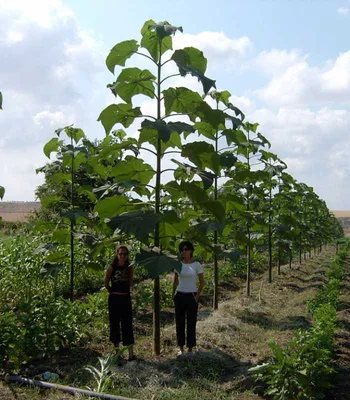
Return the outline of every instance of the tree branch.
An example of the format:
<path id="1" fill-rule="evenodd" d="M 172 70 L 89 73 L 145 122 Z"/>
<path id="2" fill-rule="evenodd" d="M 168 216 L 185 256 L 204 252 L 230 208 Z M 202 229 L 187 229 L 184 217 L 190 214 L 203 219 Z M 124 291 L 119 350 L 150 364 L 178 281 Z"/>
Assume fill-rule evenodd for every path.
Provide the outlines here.
<path id="1" fill-rule="evenodd" d="M 181 74 L 177 73 L 178 74 L 173 74 L 168 76 L 163 79 L 160 83 L 161 84 L 168 79 L 172 78 L 170 77 L 181 76 Z"/>
<path id="2" fill-rule="evenodd" d="M 149 59 L 155 64 L 157 65 L 157 63 L 149 56 L 140 52 L 136 52 L 134 53 L 140 55 Z"/>

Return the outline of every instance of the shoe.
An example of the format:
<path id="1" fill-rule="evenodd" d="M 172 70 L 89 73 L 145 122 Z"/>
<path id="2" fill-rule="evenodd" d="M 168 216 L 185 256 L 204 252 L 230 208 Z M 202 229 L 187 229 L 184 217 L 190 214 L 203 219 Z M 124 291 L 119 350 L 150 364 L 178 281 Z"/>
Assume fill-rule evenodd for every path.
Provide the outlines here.
<path id="1" fill-rule="evenodd" d="M 130 357 L 129 356 L 128 361 L 133 361 L 137 360 L 137 357 L 134 355 Z"/>
<path id="2" fill-rule="evenodd" d="M 179 350 L 177 354 L 177 357 L 178 359 L 183 357 L 184 356 L 184 352 L 180 350 Z"/>

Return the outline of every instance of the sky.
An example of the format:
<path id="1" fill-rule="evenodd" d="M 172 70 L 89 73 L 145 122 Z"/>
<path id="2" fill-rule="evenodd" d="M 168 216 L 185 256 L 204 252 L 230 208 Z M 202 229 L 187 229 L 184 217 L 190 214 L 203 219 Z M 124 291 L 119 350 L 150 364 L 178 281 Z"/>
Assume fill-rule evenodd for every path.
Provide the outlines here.
<path id="1" fill-rule="evenodd" d="M 43 145 L 53 137 L 56 129 L 71 124 L 81 128 L 90 139 L 102 139 L 105 135 L 102 125 L 96 121 L 101 111 L 114 100 L 106 86 L 115 79 L 105 66 L 105 58 L 115 43 L 130 39 L 140 40 L 140 29 L 146 20 L 167 21 L 174 25 L 183 27 L 183 35 L 178 31 L 173 39 L 175 48 L 192 46 L 202 50 L 208 61 L 207 76 L 216 81 L 217 90 L 227 90 L 232 94 L 231 101 L 244 112 L 248 121 L 260 123 L 259 130 L 272 144 L 271 151 L 277 154 L 288 166 L 287 172 L 299 181 L 313 187 L 317 195 L 326 202 L 329 210 L 350 210 L 350 204 L 350 13 L 350 0 L 220 0 L 134 1 L 106 0 L 0 0 L 0 90 L 3 95 L 3 109 L 0 113 L 0 185 L 7 189 L 3 201 L 35 201 L 35 190 L 44 180 L 43 174 L 36 175 L 35 170 L 49 161 L 43 153 Z M 172 83 L 200 90 L 194 78 Z M 142 110 L 151 110 L 152 105 L 146 98 L 141 104 Z M 129 133 L 134 136 L 138 129 L 132 128 Z M 131 59 L 127 66 L 135 65 L 136 60 Z"/>

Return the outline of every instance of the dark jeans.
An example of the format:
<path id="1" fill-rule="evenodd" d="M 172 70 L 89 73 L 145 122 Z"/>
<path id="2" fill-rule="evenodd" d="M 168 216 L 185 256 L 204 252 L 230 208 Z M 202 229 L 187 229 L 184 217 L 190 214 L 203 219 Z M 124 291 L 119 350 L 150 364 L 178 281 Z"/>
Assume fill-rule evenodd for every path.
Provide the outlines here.
<path id="1" fill-rule="evenodd" d="M 110 340 L 113 344 L 118 345 L 121 341 L 121 337 L 124 346 L 126 346 L 134 344 L 133 325 L 131 298 L 130 295 L 122 295 L 110 294 L 108 300 L 109 317 L 110 325 Z"/>
<path id="2" fill-rule="evenodd" d="M 192 347 L 196 346 L 196 326 L 197 318 L 198 304 L 195 298 L 195 293 L 189 293 L 177 292 L 174 298 L 175 305 L 176 327 L 177 340 L 178 346 L 185 346 L 185 332 L 186 318 L 187 320 L 187 347 Z"/>

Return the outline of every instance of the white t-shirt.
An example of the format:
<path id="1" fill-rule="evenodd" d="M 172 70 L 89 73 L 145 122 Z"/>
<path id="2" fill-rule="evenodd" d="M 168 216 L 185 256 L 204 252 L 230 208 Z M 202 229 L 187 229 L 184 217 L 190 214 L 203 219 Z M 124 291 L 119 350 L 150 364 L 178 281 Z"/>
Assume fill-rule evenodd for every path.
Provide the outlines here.
<path id="1" fill-rule="evenodd" d="M 191 263 L 182 263 L 182 269 L 180 274 L 175 271 L 179 277 L 179 284 L 177 288 L 177 292 L 192 293 L 197 291 L 197 274 L 203 273 L 203 269 L 201 265 L 198 261 Z"/>

